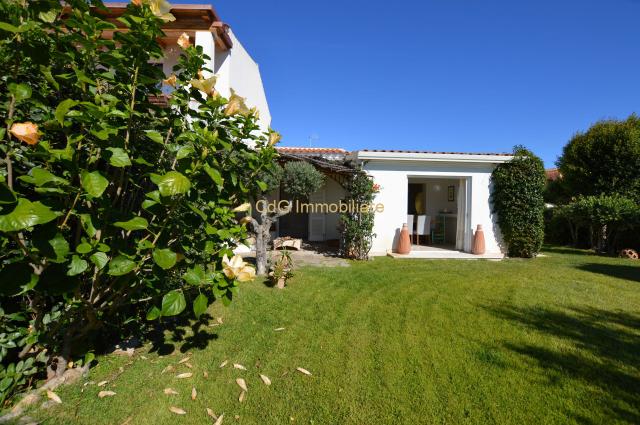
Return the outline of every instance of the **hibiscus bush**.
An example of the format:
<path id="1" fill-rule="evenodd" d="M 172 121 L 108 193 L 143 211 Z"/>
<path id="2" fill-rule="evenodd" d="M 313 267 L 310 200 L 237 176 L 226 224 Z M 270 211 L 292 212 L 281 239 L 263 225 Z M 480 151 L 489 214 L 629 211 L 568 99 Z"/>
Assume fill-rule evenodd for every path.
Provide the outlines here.
<path id="1" fill-rule="evenodd" d="M 246 107 L 242 98 L 235 94 L 226 100 L 215 91 L 215 77 L 204 65 L 207 58 L 185 33 L 178 41 L 183 51 L 172 75 L 166 76 L 154 63 L 163 59 L 162 24 L 173 17 L 155 2 L 139 0 L 130 5 L 119 20 L 128 28 L 105 38 L 116 26 L 100 18 L 101 1 L 69 0 L 64 7 L 58 0 L 26 1 L 0 0 L 0 115 L 4 123 L 0 139 L 0 404 L 15 390 L 43 378 L 61 375 L 71 362 L 89 362 L 97 335 L 118 334 L 128 324 L 139 329 L 147 320 L 157 320 L 187 312 L 198 318 L 215 299 L 228 304 L 237 293 L 239 282 L 253 279 L 254 269 L 232 254 L 232 249 L 245 238 L 249 195 L 267 185 L 256 177 L 271 167 L 276 154 L 268 134 L 260 133 L 257 112 Z M 163 83 L 174 87 L 167 107 L 159 107 L 154 101 Z"/>

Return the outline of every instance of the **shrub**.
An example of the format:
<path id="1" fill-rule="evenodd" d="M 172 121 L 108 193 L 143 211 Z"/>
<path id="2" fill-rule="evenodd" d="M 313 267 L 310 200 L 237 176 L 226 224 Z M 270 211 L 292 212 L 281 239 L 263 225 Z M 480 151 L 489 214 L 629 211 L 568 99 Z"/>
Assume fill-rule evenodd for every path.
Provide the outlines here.
<path id="1" fill-rule="evenodd" d="M 325 180 L 325 176 L 320 172 L 310 163 L 302 161 L 291 161 L 284 164 L 284 172 L 282 180 L 282 185 L 285 192 L 294 198 L 306 198 L 311 194 L 321 188 Z"/>
<path id="2" fill-rule="evenodd" d="M 354 210 L 341 213 L 340 219 L 342 234 L 341 249 L 343 257 L 359 260 L 367 260 L 372 244 L 375 213 L 373 210 L 360 211 L 359 205 L 371 205 L 379 188 L 368 175 L 362 172 L 358 172 L 352 176 L 346 185 L 347 194 L 343 202 L 348 205 L 355 205 Z"/>
<path id="3" fill-rule="evenodd" d="M 151 96 L 159 95 L 164 74 L 150 62 L 162 58 L 161 27 L 168 14 L 156 16 L 145 0 L 140 6 L 129 5 L 121 20 L 129 31 L 115 32 L 112 40 L 101 35 L 116 28 L 98 16 L 89 5 L 103 6 L 99 1 L 69 0 L 64 11 L 59 1 L 40 1 L 23 8 L 19 2 L 0 0 L 0 95 L 0 110 L 7 128 L 0 130 L 0 148 L 3 158 L 0 170 L 0 349 L 0 402 L 26 382 L 24 378 L 47 366 L 48 376 L 61 375 L 70 360 L 80 363 L 91 360 L 83 354 L 93 349 L 88 338 L 98 332 L 119 333 L 128 323 L 144 328 L 144 319 L 153 320 L 190 311 L 198 318 L 216 298 L 228 304 L 238 291 L 238 282 L 251 279 L 254 271 L 238 258 L 228 260 L 236 243 L 246 237 L 246 228 L 236 219 L 252 191 L 265 184 L 255 176 L 272 165 L 275 152 L 264 136 L 256 136 L 257 117 L 236 94 L 225 100 L 212 89 L 216 78 L 205 78 L 203 49 L 182 42 L 183 54 L 166 84 L 174 86 L 169 108 L 160 108 L 151 103 Z"/>
<path id="4" fill-rule="evenodd" d="M 590 247 L 598 251 L 612 253 L 620 247 L 618 243 L 624 232 L 637 228 L 640 224 L 640 206 L 633 200 L 617 194 L 605 195 L 580 197 L 571 203 L 557 208 L 556 215 L 565 220 L 569 227 L 574 241 L 578 239 L 578 233 L 587 231 Z"/>
<path id="5" fill-rule="evenodd" d="M 492 180 L 493 188 L 491 198 L 493 211 L 497 216 L 497 221 L 503 236 L 503 240 L 507 247 L 508 256 L 529 258 L 535 256 L 539 251 L 542 245 L 544 237 L 544 205 L 543 194 L 546 180 L 542 161 L 531 152 L 522 147 L 515 147 L 514 152 L 514 157 L 511 161 L 498 165 L 492 174 Z"/>
<path id="6" fill-rule="evenodd" d="M 640 118 L 632 114 L 627 120 L 623 121 L 612 120 L 602 121 L 595 124 L 586 132 L 576 134 L 564 148 L 558 164 L 563 177 L 560 181 L 563 191 L 571 197 L 584 196 L 593 196 L 616 193 L 640 202 L 640 138 Z"/>

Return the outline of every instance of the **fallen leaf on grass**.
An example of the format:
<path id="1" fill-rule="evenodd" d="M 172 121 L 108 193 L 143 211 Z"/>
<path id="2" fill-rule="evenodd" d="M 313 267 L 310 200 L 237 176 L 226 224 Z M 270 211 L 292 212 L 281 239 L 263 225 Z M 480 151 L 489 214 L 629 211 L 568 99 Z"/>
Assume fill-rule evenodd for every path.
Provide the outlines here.
<path id="1" fill-rule="evenodd" d="M 147 360 L 147 357 L 145 356 L 141 356 L 139 357 L 143 360 Z"/>
<path id="2" fill-rule="evenodd" d="M 266 376 L 262 374 L 259 374 L 259 375 L 261 379 L 264 383 L 264 384 L 268 386 L 271 385 L 271 380 Z"/>
<path id="3" fill-rule="evenodd" d="M 192 387 L 191 395 L 191 399 L 195 401 L 197 397 L 197 392 L 195 387 Z"/>
<path id="4" fill-rule="evenodd" d="M 98 397 L 101 398 L 108 397 L 116 395 L 116 393 L 112 391 L 101 391 L 98 393 Z"/>
<path id="5" fill-rule="evenodd" d="M 168 409 L 173 413 L 174 413 L 178 415 L 185 415 L 186 413 L 186 411 L 180 408 L 173 406 L 172 406 Z"/>
<path id="6" fill-rule="evenodd" d="M 109 382 L 107 381 L 102 381 L 98 383 L 97 386 L 100 387 L 101 387 L 107 384 Z"/>
<path id="7" fill-rule="evenodd" d="M 167 395 L 177 395 L 178 393 L 178 392 L 171 388 L 165 388 L 164 390 L 164 394 Z"/>
<path id="8" fill-rule="evenodd" d="M 233 366 L 234 368 L 242 370 L 247 370 L 244 366 L 240 364 L 234 363 Z"/>
<path id="9" fill-rule="evenodd" d="M 193 374 L 190 372 L 186 372 L 188 373 L 183 373 L 176 375 L 176 378 L 181 379 L 189 378 L 192 377 Z"/>
<path id="10" fill-rule="evenodd" d="M 246 397 L 246 392 L 244 391 L 242 391 L 239 396 L 238 400 L 240 403 L 244 402 L 244 401 Z"/>
<path id="11" fill-rule="evenodd" d="M 191 358 L 189 355 L 188 357 L 186 357 L 182 359 L 177 363 L 180 364 L 188 362 Z"/>
<path id="12" fill-rule="evenodd" d="M 166 372 L 170 372 L 174 370 L 174 366 L 173 365 L 169 365 L 167 366 L 162 370 L 161 374 L 164 374 Z"/>
<path id="13" fill-rule="evenodd" d="M 48 398 L 56 403 L 61 404 L 62 402 L 62 401 L 58 395 L 52 391 L 51 390 L 47 390 L 46 393 Z"/>
<path id="14" fill-rule="evenodd" d="M 274 329 L 274 331 L 282 331 L 286 329 L 283 327 L 278 328 Z"/>
<path id="15" fill-rule="evenodd" d="M 203 376 L 204 378 L 208 378 L 208 373 L 207 371 L 203 371 Z"/>
<path id="16" fill-rule="evenodd" d="M 306 375 L 310 376 L 313 374 L 307 370 L 303 368 L 299 367 L 297 367 L 296 370 Z"/>
<path id="17" fill-rule="evenodd" d="M 224 360 L 219 366 L 219 368 L 223 368 L 228 364 L 228 360 Z"/>
<path id="18" fill-rule="evenodd" d="M 221 317 L 217 317 L 216 320 L 218 324 L 222 324 L 223 322 L 223 318 Z"/>
<path id="19" fill-rule="evenodd" d="M 215 419 L 213 420 L 217 419 L 217 417 L 213 411 L 212 409 L 208 408 L 206 408 L 207 415 L 213 418 Z"/>
<path id="20" fill-rule="evenodd" d="M 192 364 L 188 362 L 185 362 L 184 365 L 185 366 L 191 369 L 193 368 Z"/>
<path id="21" fill-rule="evenodd" d="M 215 423 L 213 424 L 216 425 L 221 425 L 224 417 L 224 414 L 221 414 L 217 419 Z"/>
<path id="22" fill-rule="evenodd" d="M 237 385 L 244 391 L 248 391 L 247 387 L 246 382 L 243 378 L 237 378 L 236 381 Z"/>

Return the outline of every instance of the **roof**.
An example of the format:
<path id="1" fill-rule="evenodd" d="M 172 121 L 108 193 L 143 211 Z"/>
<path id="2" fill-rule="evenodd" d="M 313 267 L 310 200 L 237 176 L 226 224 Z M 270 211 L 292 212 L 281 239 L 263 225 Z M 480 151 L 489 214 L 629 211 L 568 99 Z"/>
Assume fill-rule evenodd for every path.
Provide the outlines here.
<path id="1" fill-rule="evenodd" d="M 557 168 L 553 168 L 545 170 L 545 174 L 548 181 L 554 181 L 558 179 L 562 176 L 559 169 Z"/>
<path id="2" fill-rule="evenodd" d="M 345 155 L 349 152 L 340 148 L 322 148 L 300 147 L 277 147 L 278 151 L 283 153 L 315 155 L 316 154 L 320 155 L 327 154 L 341 154 Z"/>
<path id="3" fill-rule="evenodd" d="M 369 161 L 373 160 L 378 161 L 412 161 L 417 162 L 422 161 L 464 163 L 476 163 L 495 164 L 507 162 L 513 158 L 513 154 L 501 153 L 480 153 L 458 152 L 441 152 L 429 151 L 407 150 L 368 150 L 363 150 L 352 152 L 352 159 Z"/>
<path id="4" fill-rule="evenodd" d="M 359 152 L 374 152 L 397 153 L 422 154 L 431 154 L 454 155 L 474 155 L 497 156 L 503 156 L 510 157 L 513 155 L 510 153 L 491 153 L 457 152 L 443 152 L 433 151 L 411 150 L 388 150 L 368 149 L 364 149 Z"/>
<path id="5" fill-rule="evenodd" d="M 225 50 L 232 48 L 232 41 L 228 34 L 228 25 L 222 22 L 220 17 L 212 5 L 208 4 L 176 4 L 172 6 L 170 12 L 175 16 L 176 20 L 172 22 L 166 22 L 163 26 L 163 30 L 169 38 L 172 38 L 172 33 L 203 31 L 208 31 L 215 32 L 218 37 L 216 38 L 222 48 Z M 119 30 L 125 30 L 124 24 L 117 20 L 124 12 L 130 2 L 108 2 L 104 5 L 110 10 L 106 13 L 99 11 L 104 17 L 104 19 L 116 25 Z"/>

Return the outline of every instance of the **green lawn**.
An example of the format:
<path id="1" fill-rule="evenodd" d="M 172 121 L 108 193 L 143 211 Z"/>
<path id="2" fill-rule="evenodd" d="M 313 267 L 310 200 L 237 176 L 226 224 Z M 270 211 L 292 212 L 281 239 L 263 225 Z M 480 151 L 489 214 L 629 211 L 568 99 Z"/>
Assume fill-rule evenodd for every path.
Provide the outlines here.
<path id="1" fill-rule="evenodd" d="M 268 288 L 258 281 L 246 285 L 229 309 L 215 304 L 210 316 L 225 319 L 220 327 L 204 326 L 169 334 L 165 344 L 147 346 L 132 358 L 102 356 L 89 377 L 93 384 L 78 384 L 57 390 L 64 404 L 29 414 L 48 424 L 120 424 L 130 418 L 129 424 L 212 424 L 204 408 L 226 415 L 223 424 L 539 424 L 568 423 L 591 424 L 640 423 L 640 263 L 556 249 L 535 260 L 476 261 L 402 260 L 383 258 L 345 268 L 302 268 L 285 291 Z M 249 386 L 246 400 L 239 404 L 236 378 L 243 377 Z M 116 391 L 116 396 L 100 399 L 96 396 L 100 389 Z M 266 374 L 273 382 L 269 388 L 260 381 L 258 373 Z M 171 405 L 188 411 L 180 417 L 168 411 Z M 193 369 L 177 363 L 189 353 Z M 175 379 L 175 374 L 192 371 L 193 378 Z M 164 395 L 163 388 L 173 387 L 180 395 Z M 247 367 L 247 372 L 230 367 L 234 361 Z M 307 368 L 313 377 L 296 372 L 296 367 Z M 176 367 L 174 372 L 160 374 L 170 363 Z M 195 401 L 190 400 L 192 386 L 199 392 Z M 220 370 L 220 362 L 228 359 L 230 364 Z M 101 389 L 94 383 L 109 380 Z"/>

